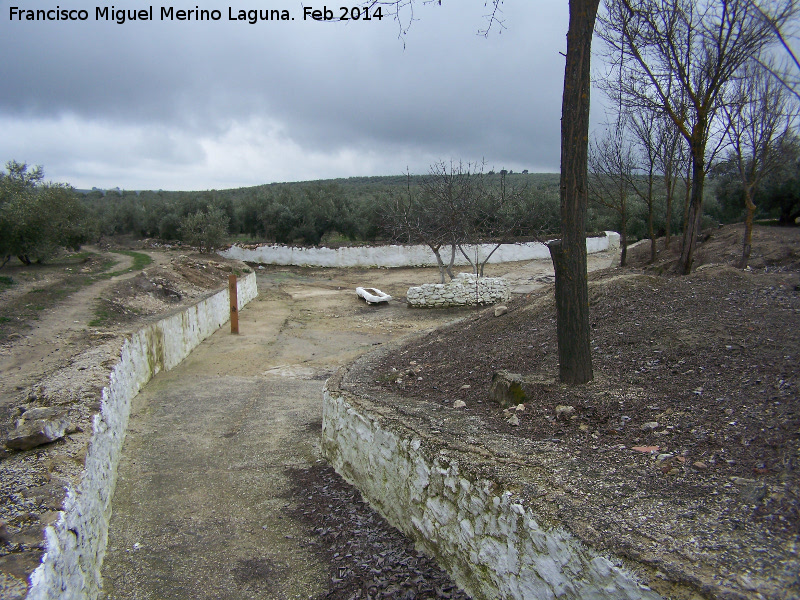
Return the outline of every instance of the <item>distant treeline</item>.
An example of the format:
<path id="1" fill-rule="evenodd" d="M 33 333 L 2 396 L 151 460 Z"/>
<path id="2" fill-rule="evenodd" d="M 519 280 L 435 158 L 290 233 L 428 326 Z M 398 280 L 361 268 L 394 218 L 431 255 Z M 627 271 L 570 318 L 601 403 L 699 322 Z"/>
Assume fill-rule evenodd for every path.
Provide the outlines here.
<path id="1" fill-rule="evenodd" d="M 208 250 L 233 241 L 306 245 L 400 241 L 419 243 L 418 239 L 399 239 L 396 210 L 403 198 L 422 197 L 426 175 L 366 177 L 292 183 L 277 183 L 244 188 L 193 192 L 101 190 L 78 191 L 65 184 L 45 182 L 43 169 L 11 160 L 0 173 L 0 267 L 14 256 L 27 263 L 45 261 L 61 247 L 75 248 L 106 236 L 121 234 L 183 242 Z M 483 173 L 480 189 L 487 198 L 510 193 L 516 201 L 504 204 L 502 219 L 513 224 L 513 234 L 528 239 L 535 234 L 559 234 L 559 174 L 496 172 Z M 778 219 L 783 224 L 793 224 L 800 212 L 800 159 L 787 160 L 785 167 L 763 182 L 757 193 L 760 219 Z M 744 210 L 743 194 L 730 165 L 722 162 L 712 174 L 711 185 L 706 187 L 705 224 L 741 221 Z M 647 236 L 647 207 L 633 195 L 629 201 L 626 223 L 628 241 L 633 241 Z M 590 204 L 586 231 L 621 230 L 620 214 L 598 203 Z M 667 216 L 662 191 L 655 190 L 655 233 L 663 236 Z M 681 231 L 684 214 L 684 202 L 674 202 L 670 221 L 673 234 Z M 476 235 L 492 236 L 497 229 L 483 213 L 481 227 L 473 228 Z"/>
<path id="2" fill-rule="evenodd" d="M 245 241 L 308 245 L 328 243 L 389 241 L 385 210 L 394 195 L 418 189 L 423 176 L 401 176 L 363 177 L 291 183 L 276 183 L 244 188 L 198 192 L 100 190 L 81 192 L 83 201 L 96 220 L 98 233 L 104 235 L 124 234 L 168 240 L 184 240 L 182 225 L 188 216 L 214 208 L 225 216 L 228 238 Z M 525 224 L 526 214 L 536 215 L 537 223 L 528 223 L 528 230 L 558 234 L 559 224 L 559 175 L 551 173 L 506 173 L 505 185 L 515 188 L 522 196 L 520 222 Z M 618 214 L 602 206 L 592 205 L 589 210 L 587 231 L 619 230 Z M 629 240 L 636 240 L 646 236 L 646 207 L 632 198 L 627 226 Z M 729 219 L 737 215 L 736 209 L 722 206 L 712 197 L 705 202 L 709 221 Z M 681 229 L 682 206 L 677 204 L 673 211 L 673 234 Z M 501 173 L 490 172 L 484 175 L 490 185 L 500 185 Z M 655 225 L 663 236 L 665 219 L 662 209 Z"/>
<path id="3" fill-rule="evenodd" d="M 401 176 L 363 177 L 291 183 L 276 183 L 244 188 L 198 192 L 96 190 L 81 192 L 84 202 L 97 221 L 99 233 L 106 235 L 123 234 L 172 240 L 182 240 L 182 222 L 190 215 L 215 209 L 222 212 L 227 219 L 227 232 L 232 239 L 290 244 L 315 245 L 326 243 L 389 241 L 385 210 L 393 195 L 405 194 L 418 189 L 422 176 Z M 557 230 L 559 219 L 558 174 L 539 174 L 505 173 L 506 184 L 522 190 L 528 202 L 548 205 L 546 222 L 535 224 L 537 230 Z M 490 185 L 500 185 L 500 173 L 491 172 L 482 175 Z"/>

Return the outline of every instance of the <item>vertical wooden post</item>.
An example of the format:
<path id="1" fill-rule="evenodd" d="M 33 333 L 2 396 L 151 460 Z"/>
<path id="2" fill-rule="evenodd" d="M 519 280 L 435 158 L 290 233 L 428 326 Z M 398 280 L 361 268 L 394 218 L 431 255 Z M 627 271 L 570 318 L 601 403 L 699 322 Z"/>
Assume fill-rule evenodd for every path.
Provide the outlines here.
<path id="1" fill-rule="evenodd" d="M 237 280 L 236 275 L 232 274 L 229 277 L 230 316 L 231 328 L 231 334 L 239 334 L 238 313 L 238 303 Z"/>

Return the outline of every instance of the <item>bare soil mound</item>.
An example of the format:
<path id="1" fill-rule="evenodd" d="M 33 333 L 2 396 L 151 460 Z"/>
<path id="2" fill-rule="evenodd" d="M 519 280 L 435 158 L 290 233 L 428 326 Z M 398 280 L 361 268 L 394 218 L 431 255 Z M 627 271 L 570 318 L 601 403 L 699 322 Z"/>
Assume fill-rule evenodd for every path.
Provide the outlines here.
<path id="1" fill-rule="evenodd" d="M 227 261 L 219 257 L 199 254 L 180 254 L 171 258 L 163 264 L 146 269 L 131 278 L 120 281 L 111 286 L 98 302 L 97 317 L 92 324 L 108 327 L 114 327 L 126 324 L 151 315 L 160 315 L 174 308 L 191 303 L 207 294 L 209 290 L 219 289 L 225 285 L 230 274 L 241 275 L 246 266 L 236 261 Z"/>
<path id="2" fill-rule="evenodd" d="M 656 564 L 670 562 L 643 550 L 643 540 L 660 534 L 680 541 L 668 544 L 662 540 L 663 552 L 678 552 L 691 561 L 705 555 L 725 569 L 710 575 L 727 589 L 759 590 L 768 597 L 793 597 L 800 592 L 797 573 L 780 563 L 800 535 L 800 404 L 799 400 L 800 328 L 800 229 L 757 228 L 753 253 L 762 266 L 742 272 L 724 264 L 736 259 L 741 236 L 735 227 L 710 232 L 697 255 L 704 265 L 688 277 L 660 275 L 656 269 L 618 268 L 590 275 L 591 325 L 595 381 L 583 386 L 564 386 L 552 380 L 558 373 L 554 305 L 550 288 L 510 301 L 508 313 L 496 318 L 492 309 L 418 339 L 384 357 L 374 369 L 374 383 L 393 394 L 435 402 L 452 409 L 455 400 L 466 402 L 465 410 L 479 417 L 488 431 L 530 440 L 550 441 L 564 448 L 566 468 L 577 459 L 582 473 L 596 473 L 597 489 L 581 488 L 582 503 L 560 507 L 563 523 L 591 522 L 591 526 L 575 533 L 593 545 Z M 540 377 L 541 384 L 528 387 L 524 410 L 509 414 L 489 399 L 492 375 L 501 369 Z M 791 584 L 781 595 L 756 582 L 766 574 Z M 679 533 L 695 529 L 712 517 L 717 527 L 690 539 Z M 658 497 L 665 508 L 659 512 L 641 512 L 644 497 Z M 650 251 L 644 244 L 635 249 L 634 264 L 643 262 L 639 254 Z M 705 592 L 715 596 L 715 587 L 705 582 Z M 686 570 L 666 577 L 688 578 Z M 662 267 L 673 259 L 664 256 Z"/>
<path id="3" fill-rule="evenodd" d="M 757 226 L 753 230 L 751 255 L 748 266 L 752 269 L 771 271 L 800 271 L 800 227 Z M 695 255 L 694 268 L 707 264 L 723 264 L 737 267 L 741 257 L 744 231 L 744 225 L 740 223 L 707 230 L 701 234 Z M 657 241 L 657 259 L 651 266 L 650 261 L 650 243 L 646 240 L 628 250 L 628 266 L 647 268 L 659 271 L 663 271 L 673 266 L 680 256 L 681 240 L 679 236 L 672 238 L 670 247 L 665 249 L 665 239 L 660 237 Z"/>

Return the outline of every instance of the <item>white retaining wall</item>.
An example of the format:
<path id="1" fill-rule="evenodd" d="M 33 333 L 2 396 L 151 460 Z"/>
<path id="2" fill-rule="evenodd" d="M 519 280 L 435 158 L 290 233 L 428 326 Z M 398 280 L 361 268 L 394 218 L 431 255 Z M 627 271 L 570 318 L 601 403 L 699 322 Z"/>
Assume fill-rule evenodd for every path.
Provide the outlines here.
<path id="1" fill-rule="evenodd" d="M 508 491 L 499 490 L 493 482 L 475 479 L 461 470 L 457 461 L 441 452 L 431 455 L 424 442 L 411 431 L 404 438 L 382 427 L 378 421 L 354 408 L 343 394 L 329 392 L 326 385 L 323 402 L 323 453 L 338 473 L 359 489 L 367 501 L 449 572 L 456 582 L 476 600 L 516 599 L 559 600 L 660 600 L 661 596 L 641 584 L 620 564 L 593 550 L 562 528 L 541 526 L 535 514 Z"/>
<path id="2" fill-rule="evenodd" d="M 256 263 L 281 265 L 332 267 L 402 267 L 437 266 L 435 255 L 427 245 L 390 245 L 370 247 L 345 247 L 334 249 L 323 247 L 296 247 L 272 244 L 248 248 L 235 245 L 220 253 L 223 257 Z M 550 258 L 549 250 L 544 244 L 537 242 L 514 244 L 503 244 L 493 253 L 488 262 L 497 263 L 544 259 Z M 592 253 L 619 248 L 619 235 L 615 232 L 605 232 L 606 236 L 587 238 L 587 252 Z M 477 246 L 465 246 L 464 249 L 471 258 L 475 256 L 476 248 L 481 262 L 496 246 L 490 243 Z M 455 265 L 469 264 L 461 254 L 457 252 Z"/>
<path id="3" fill-rule="evenodd" d="M 508 301 L 510 297 L 510 286 L 504 278 L 480 277 L 470 273 L 458 273 L 455 280 L 442 284 L 425 284 L 408 288 L 406 299 L 408 304 L 414 307 L 429 307 L 434 308 L 454 306 L 464 306 L 480 304 L 491 304 Z"/>
<path id="4" fill-rule="evenodd" d="M 96 598 L 101 586 L 101 569 L 107 543 L 108 527 L 117 469 L 133 397 L 158 371 L 171 369 L 179 363 L 201 342 L 229 320 L 230 315 L 229 292 L 227 288 L 180 312 L 142 329 L 124 341 L 119 360 L 110 373 L 108 385 L 103 388 L 100 413 L 94 416 L 92 436 L 87 451 L 83 476 L 76 488 L 68 488 L 62 512 L 56 523 L 45 530 L 46 550 L 40 565 L 31 576 L 31 585 L 27 598 L 31 600 L 70 599 L 74 598 L 89 599 Z M 243 306 L 257 296 L 256 275 L 251 273 L 238 280 L 238 306 Z"/>

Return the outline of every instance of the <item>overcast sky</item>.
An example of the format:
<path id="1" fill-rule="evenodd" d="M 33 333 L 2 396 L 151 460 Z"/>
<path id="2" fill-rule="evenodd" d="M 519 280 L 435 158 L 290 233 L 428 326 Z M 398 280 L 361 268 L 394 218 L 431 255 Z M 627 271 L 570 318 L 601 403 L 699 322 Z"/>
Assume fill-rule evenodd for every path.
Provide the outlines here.
<path id="1" fill-rule="evenodd" d="M 327 178 L 426 172 L 434 160 L 485 160 L 488 168 L 556 172 L 559 167 L 559 121 L 568 17 L 566 0 L 508 0 L 502 5 L 505 30 L 495 26 L 487 38 L 476 34 L 486 26 L 484 0 L 444 0 L 441 6 L 416 3 L 415 18 L 405 39 L 398 39 L 398 23 L 386 13 L 382 20 L 339 22 L 303 21 L 303 5 L 293 0 L 195 0 L 186 4 L 152 3 L 154 21 L 96 21 L 97 8 L 112 7 L 93 0 L 0 0 L 0 162 L 14 159 L 44 166 L 46 178 L 84 188 L 197 190 Z M 88 21 L 32 21 L 11 19 L 11 9 L 48 9 L 86 9 Z M 161 21 L 160 8 L 220 10 L 219 21 Z M 261 7 L 288 11 L 293 21 L 231 22 L 228 15 Z M 115 9 L 139 9 L 151 6 L 150 2 L 125 0 L 113 4 Z"/>

